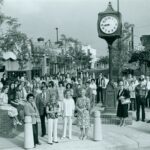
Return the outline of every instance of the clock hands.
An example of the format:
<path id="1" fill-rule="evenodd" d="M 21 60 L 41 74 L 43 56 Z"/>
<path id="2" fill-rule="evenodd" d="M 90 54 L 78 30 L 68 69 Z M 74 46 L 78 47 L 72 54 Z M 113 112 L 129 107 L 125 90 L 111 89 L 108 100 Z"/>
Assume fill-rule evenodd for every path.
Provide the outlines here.
<path id="1" fill-rule="evenodd" d="M 104 24 L 104 26 L 110 26 L 110 24 Z"/>

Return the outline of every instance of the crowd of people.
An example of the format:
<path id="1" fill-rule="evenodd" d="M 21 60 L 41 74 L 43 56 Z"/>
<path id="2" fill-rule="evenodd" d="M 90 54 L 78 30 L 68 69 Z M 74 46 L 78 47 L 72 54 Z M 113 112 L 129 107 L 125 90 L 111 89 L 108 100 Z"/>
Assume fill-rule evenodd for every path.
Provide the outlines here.
<path id="1" fill-rule="evenodd" d="M 70 74 L 63 75 L 59 74 L 55 76 L 51 76 L 41 77 L 41 78 L 36 75 L 32 81 L 28 80 L 26 74 L 21 77 L 17 77 L 14 81 L 7 78 L 5 73 L 4 73 L 0 83 L 0 109 L 4 109 L 8 110 L 8 114 L 13 120 L 15 125 L 23 125 L 25 116 L 30 116 L 32 117 L 34 144 L 40 144 L 38 137 L 38 123 L 40 118 L 41 124 L 41 136 L 44 137 L 48 132 L 48 137 L 47 141 L 50 144 L 58 143 L 58 139 L 57 134 L 59 117 L 63 117 L 63 128 L 61 140 L 67 137 L 70 139 L 72 139 L 72 118 L 76 116 L 77 124 L 79 127 L 81 132 L 80 139 L 83 140 L 88 137 L 88 132 L 90 125 L 90 115 L 91 111 L 97 103 L 101 103 L 102 107 L 106 105 L 106 89 L 109 82 L 108 78 L 101 73 L 95 80 L 95 77 L 89 77 L 85 79 L 74 77 L 70 77 Z M 118 99 L 117 111 L 117 115 L 120 119 L 120 126 L 125 126 L 125 120 L 128 116 L 128 110 L 136 111 L 137 117 L 137 121 L 141 120 L 140 119 L 140 105 L 142 108 L 142 121 L 145 121 L 145 105 L 149 106 L 150 85 L 150 81 L 148 75 L 146 78 L 143 74 L 138 78 L 129 74 L 128 77 L 122 77 L 121 81 L 113 83 L 118 91 L 117 99 Z M 46 117 L 47 118 L 48 126 L 46 130 Z M 69 131 L 69 135 L 67 136 L 67 128 Z"/>
<path id="2" fill-rule="evenodd" d="M 90 113 L 91 109 L 95 106 L 96 102 L 96 95 L 97 89 L 95 79 L 89 79 L 85 82 L 80 78 L 76 79 L 75 77 L 70 77 L 69 74 L 64 75 L 41 77 L 35 76 L 33 80 L 30 82 L 24 74 L 22 77 L 17 77 L 15 81 L 7 78 L 4 73 L 0 83 L 0 109 L 8 110 L 8 114 L 14 121 L 15 126 L 19 125 L 23 125 L 24 123 L 25 116 L 30 116 L 32 117 L 34 144 L 40 144 L 38 137 L 38 123 L 40 119 L 41 125 L 41 136 L 44 137 L 48 132 L 48 143 L 51 144 L 58 143 L 58 139 L 57 134 L 59 117 L 63 117 L 63 128 L 61 140 L 67 137 L 70 139 L 72 139 L 72 122 L 73 122 L 72 118 L 76 116 L 77 124 L 79 127 L 81 132 L 80 139 L 83 140 L 88 137 L 88 130 L 90 126 Z M 47 118 L 48 126 L 46 130 L 46 120 Z M 67 135 L 67 130 L 69 130 L 69 134 Z"/>
<path id="3" fill-rule="evenodd" d="M 119 83 L 118 88 L 119 89 L 118 92 L 117 98 L 118 100 L 117 115 L 120 119 L 120 126 L 124 126 L 125 124 L 125 118 L 129 117 L 128 116 L 128 112 L 129 110 L 134 111 L 136 111 L 136 121 L 140 121 L 140 111 L 142 108 L 142 114 L 141 121 L 145 122 L 145 108 L 146 106 L 149 107 L 150 95 L 150 80 L 149 76 L 146 76 L 142 75 L 138 78 L 129 74 L 127 78 L 123 77 L 122 79 Z"/>

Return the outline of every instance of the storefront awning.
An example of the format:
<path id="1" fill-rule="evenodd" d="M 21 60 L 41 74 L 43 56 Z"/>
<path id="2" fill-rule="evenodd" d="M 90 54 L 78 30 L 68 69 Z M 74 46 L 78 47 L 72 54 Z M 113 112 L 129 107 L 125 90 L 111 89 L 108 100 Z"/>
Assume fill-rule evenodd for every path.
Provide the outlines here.
<path id="1" fill-rule="evenodd" d="M 1 58 L 5 60 L 9 60 L 9 59 L 13 60 L 17 60 L 17 56 L 12 52 L 2 52 L 2 57 Z"/>

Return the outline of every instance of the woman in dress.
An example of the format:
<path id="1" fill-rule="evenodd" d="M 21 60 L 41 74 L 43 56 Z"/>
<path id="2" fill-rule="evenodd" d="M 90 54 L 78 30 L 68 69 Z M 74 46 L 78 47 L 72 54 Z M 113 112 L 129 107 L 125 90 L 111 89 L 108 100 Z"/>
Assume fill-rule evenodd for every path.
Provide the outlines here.
<path id="1" fill-rule="evenodd" d="M 60 86 L 57 87 L 58 93 L 58 98 L 59 110 L 59 114 L 62 110 L 62 108 L 64 97 L 65 87 L 64 89 L 63 82 L 61 81 L 59 81 L 58 85 Z"/>
<path id="2" fill-rule="evenodd" d="M 95 79 L 91 79 L 90 87 L 92 90 L 92 98 L 91 107 L 93 108 L 95 105 L 96 96 L 97 92 L 96 89 L 97 91 L 97 85 L 96 87 Z"/>
<path id="3" fill-rule="evenodd" d="M 71 83 L 71 80 L 70 75 L 71 74 L 67 73 L 65 82 L 66 84 Z"/>
<path id="4" fill-rule="evenodd" d="M 73 97 L 73 91 L 72 84 L 71 83 L 67 83 L 66 86 L 66 90 L 68 91 L 69 90 L 72 97 Z"/>
<path id="5" fill-rule="evenodd" d="M 8 104 L 10 104 L 15 107 L 16 106 L 15 103 L 16 105 L 15 101 L 16 95 L 16 91 L 14 82 L 12 82 L 9 87 L 8 92 Z"/>
<path id="6" fill-rule="evenodd" d="M 34 94 L 35 98 L 36 98 L 38 94 L 42 93 L 41 86 L 40 88 L 40 83 L 37 82 L 34 87 Z"/>
<path id="7" fill-rule="evenodd" d="M 117 114 L 117 115 L 120 119 L 120 126 L 124 126 L 125 124 L 125 118 L 129 117 L 128 116 L 128 104 L 122 104 L 122 101 L 125 100 L 129 99 L 130 97 L 129 89 L 128 91 L 124 86 L 123 81 L 120 81 L 119 84 L 119 89 L 117 97 L 118 101 Z"/>
<path id="8" fill-rule="evenodd" d="M 26 88 L 26 82 L 21 82 L 21 87 L 22 99 L 26 101 L 27 93 L 25 86 Z"/>
<path id="9" fill-rule="evenodd" d="M 17 108 L 18 112 L 18 116 L 20 121 L 23 122 L 24 120 L 24 107 L 26 100 L 24 98 L 22 90 L 22 85 L 20 84 L 19 83 L 16 89 L 16 97 L 14 101 L 12 102 L 14 103 L 16 108 Z"/>
<path id="10" fill-rule="evenodd" d="M 90 100 L 90 105 L 92 105 L 92 99 L 93 91 L 90 86 L 90 81 L 87 81 L 86 84 L 86 89 L 85 87 L 86 92 L 85 96 L 86 94 L 86 98 L 87 96 Z"/>
<path id="11" fill-rule="evenodd" d="M 78 124 L 80 128 L 81 132 L 80 139 L 84 140 L 85 139 L 88 137 L 88 131 L 90 124 L 90 99 L 85 96 L 86 92 L 85 89 L 82 89 L 81 92 L 81 98 L 80 96 L 77 100 L 76 107 L 78 114 Z"/>
<path id="12" fill-rule="evenodd" d="M 54 82 L 53 81 L 49 81 L 48 89 L 50 96 L 50 97 L 54 95 L 55 95 L 56 100 L 58 101 L 58 91 L 56 87 L 55 86 Z"/>
<path id="13" fill-rule="evenodd" d="M 13 120 L 14 125 L 16 126 L 18 123 L 18 125 L 22 125 L 19 121 L 17 115 L 18 117 L 18 113 L 16 108 L 8 104 L 8 94 L 7 96 L 8 91 L 8 87 L 4 86 L 2 89 L 2 90 L 0 94 L 0 109 L 4 110 L 8 110 L 8 116 L 10 116 Z"/>

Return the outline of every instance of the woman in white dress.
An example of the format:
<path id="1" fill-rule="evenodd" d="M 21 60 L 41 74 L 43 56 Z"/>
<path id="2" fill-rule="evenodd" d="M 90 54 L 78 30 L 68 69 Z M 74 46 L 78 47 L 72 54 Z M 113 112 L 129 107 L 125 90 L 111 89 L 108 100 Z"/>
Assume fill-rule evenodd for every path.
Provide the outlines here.
<path id="1" fill-rule="evenodd" d="M 58 93 L 58 99 L 59 109 L 59 113 L 61 113 L 62 109 L 63 102 L 64 98 L 65 87 L 63 86 L 63 82 L 61 81 L 60 80 L 58 84 L 60 86 L 57 87 Z"/>
<path id="2" fill-rule="evenodd" d="M 18 117 L 18 113 L 16 108 L 8 104 L 8 97 L 7 93 L 8 91 L 8 87 L 3 87 L 0 94 L 0 109 L 3 110 L 7 110 L 8 112 L 8 116 L 9 116 L 13 119 L 14 123 L 14 125 L 18 125 L 16 124 L 22 125 L 19 121 L 17 115 Z"/>
<path id="3" fill-rule="evenodd" d="M 91 82 L 89 87 L 92 89 L 92 96 L 91 107 L 93 108 L 95 106 L 95 102 L 97 91 L 96 92 L 97 87 L 95 81 L 95 79 L 91 79 Z"/>
<path id="4" fill-rule="evenodd" d="M 36 83 L 36 84 L 34 88 L 34 93 L 35 99 L 37 95 L 41 93 L 42 93 L 41 86 L 40 88 L 40 83 Z"/>

